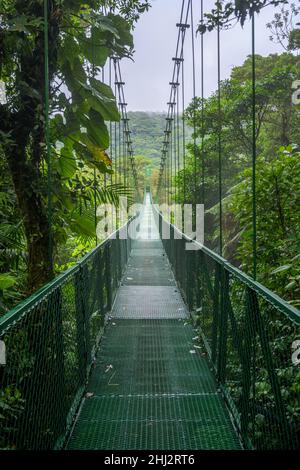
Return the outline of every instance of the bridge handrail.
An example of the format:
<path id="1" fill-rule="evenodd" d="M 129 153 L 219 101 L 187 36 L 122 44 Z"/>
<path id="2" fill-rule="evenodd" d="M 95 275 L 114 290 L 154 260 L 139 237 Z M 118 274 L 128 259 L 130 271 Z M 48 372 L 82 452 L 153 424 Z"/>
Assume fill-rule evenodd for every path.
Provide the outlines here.
<path id="1" fill-rule="evenodd" d="M 164 218 L 164 222 L 168 224 L 179 234 L 177 236 L 187 241 L 186 242 L 194 244 L 199 249 L 213 259 L 220 265 L 224 267 L 227 271 L 235 275 L 239 280 L 262 296 L 271 303 L 291 320 L 300 326 L 300 310 L 290 304 L 275 293 L 233 265 L 227 260 L 204 245 L 195 240 L 192 239 L 185 234 L 169 221 Z M 162 213 L 157 209 L 157 204 L 153 204 L 153 207 L 158 215 L 162 216 Z"/>
<path id="2" fill-rule="evenodd" d="M 126 265 L 131 248 L 130 238 L 121 235 L 134 218 L 133 216 L 119 229 L 113 233 L 68 270 L 58 276 L 0 318 L 0 411 L 0 449 L 19 449 L 36 450 L 57 449 L 62 447 L 68 434 L 83 396 L 89 375 L 102 334 L 105 322 L 110 320 L 109 314 Z"/>
<path id="3" fill-rule="evenodd" d="M 109 236 L 90 251 L 72 266 L 57 276 L 28 297 L 20 302 L 14 307 L 2 316 L 0 318 L 0 335 L 13 323 L 14 323 L 27 311 L 39 303 L 45 296 L 49 294 L 60 285 L 64 283 L 68 278 L 76 273 L 84 263 L 95 255 L 99 251 L 105 247 L 111 240 L 115 239 L 120 232 L 134 219 L 134 217 L 129 220 L 121 227 L 113 232 Z"/>
<path id="4" fill-rule="evenodd" d="M 180 289 L 198 328 L 198 346 L 203 355 L 208 355 L 210 365 L 215 374 L 219 387 L 244 447 L 251 449 L 271 449 L 288 448 L 294 449 L 300 447 L 299 438 L 300 419 L 299 412 L 299 368 L 297 364 L 297 346 L 300 336 L 300 321 L 299 311 L 260 283 L 254 280 L 213 251 L 188 237 L 165 217 L 154 205 L 154 214 L 161 238 Z M 195 244 L 196 250 L 186 250 L 186 242 Z M 163 237 L 163 229 L 170 237 Z"/>

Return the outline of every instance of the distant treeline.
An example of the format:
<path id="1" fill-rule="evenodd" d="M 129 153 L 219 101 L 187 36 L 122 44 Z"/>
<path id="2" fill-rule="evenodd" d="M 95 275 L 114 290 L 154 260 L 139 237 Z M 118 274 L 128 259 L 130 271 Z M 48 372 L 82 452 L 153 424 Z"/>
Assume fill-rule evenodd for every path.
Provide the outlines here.
<path id="1" fill-rule="evenodd" d="M 132 132 L 132 138 L 134 146 L 134 151 L 136 155 L 142 155 L 148 158 L 160 158 L 164 135 L 166 114 L 167 113 L 134 111 L 136 112 L 129 112 L 128 116 L 130 120 L 130 128 Z M 192 132 L 191 128 L 186 128 L 186 135 L 187 139 L 190 139 Z M 180 123 L 180 136 L 182 139 L 182 120 Z"/>

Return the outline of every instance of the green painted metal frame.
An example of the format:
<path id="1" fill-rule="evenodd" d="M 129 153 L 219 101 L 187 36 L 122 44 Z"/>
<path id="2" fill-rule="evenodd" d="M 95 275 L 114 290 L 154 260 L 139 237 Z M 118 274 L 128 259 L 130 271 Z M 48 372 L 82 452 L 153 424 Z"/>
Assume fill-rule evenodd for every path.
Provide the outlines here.
<path id="1" fill-rule="evenodd" d="M 120 230 L 124 230 L 124 226 L 96 247 L 78 263 L 42 288 L 5 315 L 0 320 L 0 340 L 4 342 L 6 349 L 6 365 L 0 365 L 1 422 L 0 449 L 46 449 L 61 448 L 82 398 L 103 330 L 106 315 L 110 311 L 131 250 L 131 242 L 129 238 L 124 240 L 119 237 Z"/>
<path id="2" fill-rule="evenodd" d="M 300 336 L 300 312 L 268 289 L 232 265 L 219 255 L 182 234 L 179 230 L 163 218 L 154 205 L 161 237 L 164 224 L 170 226 L 170 239 L 162 240 L 180 289 L 198 325 L 218 382 L 231 413 L 245 448 L 258 449 L 299 448 L 300 416 L 296 413 L 299 406 L 299 373 L 297 367 L 292 364 L 291 352 L 292 341 Z M 187 243 L 193 244 L 197 250 L 186 250 Z"/>

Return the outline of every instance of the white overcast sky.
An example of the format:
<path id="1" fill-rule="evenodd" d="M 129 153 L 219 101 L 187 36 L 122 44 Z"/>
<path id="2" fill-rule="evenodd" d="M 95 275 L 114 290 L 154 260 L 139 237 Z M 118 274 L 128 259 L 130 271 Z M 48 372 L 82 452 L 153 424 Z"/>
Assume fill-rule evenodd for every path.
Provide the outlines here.
<path id="1" fill-rule="evenodd" d="M 135 47 L 134 62 L 127 59 L 122 60 L 122 70 L 123 78 L 126 83 L 125 92 L 128 109 L 134 111 L 166 111 L 169 94 L 169 82 L 171 78 L 173 67 L 172 57 L 174 57 L 178 30 L 175 25 L 179 20 L 182 0 L 151 0 L 152 7 L 148 13 L 143 14 L 134 31 L 134 41 Z M 223 78 L 229 77 L 232 66 L 241 65 L 251 50 L 251 32 L 248 24 L 243 29 L 238 25 L 232 29 L 221 33 L 221 39 L 222 59 L 221 64 Z M 216 33 L 206 33 L 204 37 L 205 59 L 205 78 L 204 83 L 206 95 L 215 90 L 217 81 L 216 44 Z M 272 43 L 269 39 L 269 32 L 266 27 L 266 23 L 272 19 L 274 15 L 273 7 L 268 7 L 259 16 L 256 22 L 256 52 L 263 55 L 282 51 L 281 46 Z M 192 95 L 191 33 L 188 29 L 185 46 L 186 102 L 188 102 Z M 196 41 L 197 94 L 200 94 L 200 38 L 198 34 Z M 194 0 L 194 20 L 196 25 L 200 16 L 200 0 Z M 204 0 L 207 11 L 213 4 L 215 0 Z"/>

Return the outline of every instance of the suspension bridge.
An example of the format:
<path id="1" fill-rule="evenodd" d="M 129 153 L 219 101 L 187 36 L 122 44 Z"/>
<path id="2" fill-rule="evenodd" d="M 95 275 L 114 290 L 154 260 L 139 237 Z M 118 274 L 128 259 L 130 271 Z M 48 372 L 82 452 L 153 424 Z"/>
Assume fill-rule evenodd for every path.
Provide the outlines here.
<path id="1" fill-rule="evenodd" d="M 80 261 L 51 281 L 0 318 L 1 363 L 0 372 L 2 397 L 7 396 L 0 411 L 1 416 L 0 442 L 3 449 L 133 450 L 260 449 L 299 449 L 299 418 L 296 405 L 286 391 L 299 388 L 299 373 L 291 361 L 291 345 L 287 339 L 299 338 L 300 315 L 297 309 L 257 281 L 256 194 L 255 166 L 256 162 L 255 66 L 253 70 L 253 115 L 252 175 L 253 273 L 247 275 L 223 257 L 222 174 L 222 141 L 218 138 L 219 252 L 190 239 L 160 211 L 159 202 L 171 203 L 178 200 L 179 189 L 174 180 L 178 172 L 185 169 L 186 160 L 185 123 L 180 117 L 179 102 L 185 110 L 184 77 L 184 45 L 188 29 L 192 34 L 192 56 L 193 94 L 195 99 L 195 31 L 191 1 L 183 1 L 178 27 L 178 34 L 159 174 L 158 187 L 145 191 L 140 212 L 100 243 Z M 110 156 L 125 184 L 137 189 L 138 180 L 119 58 L 115 56 L 109 59 L 109 83 L 119 100 L 120 123 L 110 123 Z M 220 75 L 220 29 L 217 38 L 218 62 L 218 80 L 217 111 L 221 116 Z M 132 240 L 127 233 L 131 223 L 136 223 L 138 238 Z M 253 18 L 251 57 L 255 58 L 255 31 Z M 202 195 L 192 203 L 205 203 L 204 185 Z M 202 78 L 204 42 L 203 35 L 201 41 Z M 183 192 L 186 201 L 187 182 L 184 175 Z M 179 125 L 183 126 L 183 140 L 179 139 Z M 200 145 L 202 152 L 206 140 L 202 134 Z M 200 2 L 202 20 L 204 2 Z M 267 392 L 261 392 L 262 380 Z M 195 179 L 200 175 L 196 166 Z M 97 222 L 95 202 L 95 227 Z M 204 96 L 202 79 L 202 101 Z"/>

